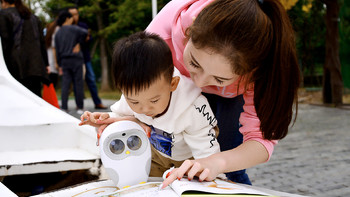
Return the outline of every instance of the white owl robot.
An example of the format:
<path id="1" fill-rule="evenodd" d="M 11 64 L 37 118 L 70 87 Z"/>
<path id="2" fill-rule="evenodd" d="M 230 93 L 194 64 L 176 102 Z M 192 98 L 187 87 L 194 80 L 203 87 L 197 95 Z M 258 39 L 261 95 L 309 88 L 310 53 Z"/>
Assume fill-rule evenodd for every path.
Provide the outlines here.
<path id="1" fill-rule="evenodd" d="M 151 163 L 151 149 L 149 140 L 141 126 L 134 122 L 130 121 L 121 121 L 108 125 L 102 134 L 100 140 L 100 151 L 102 163 L 104 166 L 108 175 L 119 188 L 124 188 L 122 187 L 138 184 L 141 182 L 146 182 L 149 175 Z"/>

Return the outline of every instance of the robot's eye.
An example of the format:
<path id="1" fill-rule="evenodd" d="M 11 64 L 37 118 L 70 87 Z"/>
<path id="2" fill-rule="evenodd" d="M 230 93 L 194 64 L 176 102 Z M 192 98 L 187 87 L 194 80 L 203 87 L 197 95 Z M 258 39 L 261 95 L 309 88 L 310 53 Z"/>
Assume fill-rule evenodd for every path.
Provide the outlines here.
<path id="1" fill-rule="evenodd" d="M 116 139 L 112 141 L 111 142 L 109 146 L 110 149 L 112 153 L 116 154 L 120 154 L 124 151 L 125 147 L 124 143 L 122 143 L 124 142 L 118 139 Z"/>
<path id="2" fill-rule="evenodd" d="M 137 136 L 133 135 L 135 136 L 130 136 L 127 140 L 127 146 L 132 150 L 137 150 L 141 147 L 142 143 L 141 139 Z"/>

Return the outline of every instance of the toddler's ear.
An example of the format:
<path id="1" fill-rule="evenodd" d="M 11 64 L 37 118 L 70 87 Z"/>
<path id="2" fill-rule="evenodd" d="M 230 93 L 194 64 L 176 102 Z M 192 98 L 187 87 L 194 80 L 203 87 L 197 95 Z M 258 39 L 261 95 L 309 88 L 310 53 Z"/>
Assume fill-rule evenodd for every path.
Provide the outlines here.
<path id="1" fill-rule="evenodd" d="M 177 87 L 180 80 L 180 77 L 178 76 L 176 76 L 172 78 L 171 83 L 171 91 L 175 91 Z"/>

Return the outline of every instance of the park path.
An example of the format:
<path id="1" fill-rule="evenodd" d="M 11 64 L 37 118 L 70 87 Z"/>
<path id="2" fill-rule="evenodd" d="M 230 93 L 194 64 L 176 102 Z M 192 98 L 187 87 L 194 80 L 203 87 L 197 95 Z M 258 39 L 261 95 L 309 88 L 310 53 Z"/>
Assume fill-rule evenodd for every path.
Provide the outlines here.
<path id="1" fill-rule="evenodd" d="M 350 109 L 344 109 L 334 108 L 305 104 L 300 104 L 298 116 L 297 120 L 287 136 L 276 145 L 274 153 L 270 161 L 247 170 L 252 181 L 253 185 L 290 193 L 312 196 L 350 196 Z"/>

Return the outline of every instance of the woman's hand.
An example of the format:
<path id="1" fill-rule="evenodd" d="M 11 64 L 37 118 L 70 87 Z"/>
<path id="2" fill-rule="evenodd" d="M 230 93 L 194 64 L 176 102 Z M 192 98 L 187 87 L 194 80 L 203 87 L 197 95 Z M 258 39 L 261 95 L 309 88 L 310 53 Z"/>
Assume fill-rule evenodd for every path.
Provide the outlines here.
<path id="1" fill-rule="evenodd" d="M 173 170 L 170 174 L 163 182 L 163 188 L 164 188 L 171 183 L 176 179 L 180 179 L 185 175 L 187 175 L 188 179 L 192 180 L 194 176 L 198 177 L 200 181 L 210 181 L 214 179 L 219 175 L 226 172 L 230 172 L 249 168 L 256 165 L 267 161 L 269 156 L 268 152 L 264 145 L 257 141 L 253 140 L 250 140 L 243 143 L 237 147 L 233 149 L 217 153 L 205 158 L 194 160 L 188 160 L 184 161 L 180 167 Z"/>
<path id="2" fill-rule="evenodd" d="M 63 71 L 62 67 L 59 67 L 58 72 L 59 76 L 62 76 L 63 75 Z"/>
<path id="3" fill-rule="evenodd" d="M 80 51 L 80 44 L 79 43 L 75 45 L 72 51 L 74 53 L 79 53 Z"/>
<path id="4" fill-rule="evenodd" d="M 218 170 L 220 169 L 216 162 L 218 160 L 214 160 L 210 155 L 209 157 L 195 160 L 185 160 L 179 168 L 174 168 L 166 177 L 162 184 L 163 184 L 162 189 L 169 185 L 170 184 L 175 180 L 177 179 L 181 179 L 184 175 L 187 175 L 188 180 L 192 180 L 195 176 L 199 178 L 199 181 L 210 181 L 214 179 L 221 173 L 223 173 Z"/>

